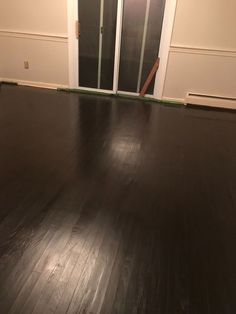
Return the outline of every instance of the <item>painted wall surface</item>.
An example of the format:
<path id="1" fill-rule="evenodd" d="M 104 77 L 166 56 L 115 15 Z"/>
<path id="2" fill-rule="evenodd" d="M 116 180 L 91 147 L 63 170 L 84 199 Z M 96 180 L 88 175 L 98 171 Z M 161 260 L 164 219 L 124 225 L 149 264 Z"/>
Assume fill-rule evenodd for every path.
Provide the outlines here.
<path id="1" fill-rule="evenodd" d="M 177 6 L 174 26 L 164 90 L 164 98 L 170 98 L 183 100 L 188 92 L 202 93 L 206 94 L 230 97 L 236 97 L 236 21 L 235 17 L 236 7 L 236 0 L 230 0 L 226 1 L 218 0 L 179 0 Z"/>
<path id="2" fill-rule="evenodd" d="M 183 45 L 215 49 L 230 50 L 236 50 L 236 0 L 230 0 L 225 1 L 219 0 L 179 0 L 177 4 L 176 18 L 175 21 L 172 41 L 172 45 Z"/>
<path id="3" fill-rule="evenodd" d="M 20 81 L 32 83 L 36 82 L 50 84 L 52 87 L 68 85 L 68 42 L 60 42 L 42 39 L 35 39 L 24 37 L 9 37 L 0 36 L 0 46 L 5 48 L 1 50 L 1 73 L 0 77 L 7 80 Z M 30 69 L 24 69 L 24 60 L 29 61 Z"/>
<path id="4" fill-rule="evenodd" d="M 37 1 L 27 0 L 15 1 L 16 0 L 0 1 L 0 78 L 13 80 L 28 81 L 34 83 L 40 82 L 57 86 L 68 85 L 68 56 L 67 21 L 67 0 L 43 0 Z M 29 61 L 30 66 L 29 70 L 24 70 L 24 61 Z"/>
<path id="5" fill-rule="evenodd" d="M 67 34 L 67 0 L 42 0 L 38 1 L 34 0 L 23 0 L 19 1 L 13 0 L 8 0 L 6 1 L 0 1 L 0 29 L 4 29 L 16 31 L 50 34 L 64 35 Z"/>
<path id="6" fill-rule="evenodd" d="M 169 58 L 164 88 L 163 97 L 183 100 L 188 92 L 203 93 L 224 96 L 236 97 L 236 21 L 235 17 L 236 7 L 236 0 L 230 0 L 225 1 L 219 0 L 178 0 L 172 39 L 169 51 Z M 15 79 L 26 81 L 39 82 L 57 85 L 68 85 L 68 64 L 67 15 L 67 0 L 43 0 L 39 1 L 25 0 L 18 1 L 10 0 L 0 2 L 0 78 Z M 23 65 L 26 60 L 30 62 L 30 70 L 25 70 Z M 14 36 L 14 32 L 22 32 L 27 34 Z M 47 39 L 48 35 L 53 37 Z M 32 37 L 32 33 L 37 35 Z"/>

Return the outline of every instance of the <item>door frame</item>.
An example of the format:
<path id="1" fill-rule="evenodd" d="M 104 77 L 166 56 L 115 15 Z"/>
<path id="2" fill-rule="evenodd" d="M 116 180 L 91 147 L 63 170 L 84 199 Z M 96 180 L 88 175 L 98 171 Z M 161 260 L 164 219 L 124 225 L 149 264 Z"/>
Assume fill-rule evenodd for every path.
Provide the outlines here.
<path id="1" fill-rule="evenodd" d="M 100 91 L 105 93 L 114 94 L 118 92 L 118 85 L 120 58 L 121 38 L 122 30 L 123 8 L 124 0 L 118 0 L 117 21 L 116 44 L 114 67 L 113 90 L 100 90 L 89 88 L 83 88 L 78 86 L 79 78 L 79 43 L 76 37 L 76 22 L 78 19 L 78 0 L 67 0 L 68 16 L 68 58 L 69 80 L 69 88 L 76 89 L 83 89 L 89 91 Z M 155 78 L 154 92 L 153 97 L 161 100 L 163 96 L 166 74 L 167 69 L 172 36 L 177 4 L 177 0 L 166 0 L 160 46 L 159 53 L 160 60 L 161 60 L 159 68 Z"/>
<path id="2" fill-rule="evenodd" d="M 79 49 L 78 40 L 76 36 L 76 25 L 78 18 L 78 0 L 67 0 L 67 17 L 68 23 L 67 21 L 68 27 L 68 68 L 69 74 L 68 72 L 69 82 L 69 88 L 74 89 L 78 88 L 79 76 L 78 65 L 79 67 Z"/>
<path id="3" fill-rule="evenodd" d="M 170 50 L 172 37 L 173 32 L 178 0 L 166 0 L 165 10 L 164 13 L 162 31 L 159 52 L 160 64 L 156 75 L 154 89 L 154 98 L 161 100 L 163 99 L 163 95 L 164 91 L 166 75 L 167 71 Z"/>

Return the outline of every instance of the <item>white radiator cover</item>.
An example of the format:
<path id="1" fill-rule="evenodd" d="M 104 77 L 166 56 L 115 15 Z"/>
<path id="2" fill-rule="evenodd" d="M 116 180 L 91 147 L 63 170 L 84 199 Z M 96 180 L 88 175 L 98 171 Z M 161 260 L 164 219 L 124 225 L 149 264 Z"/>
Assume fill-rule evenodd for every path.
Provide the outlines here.
<path id="1" fill-rule="evenodd" d="M 236 98 L 232 98 L 223 96 L 210 95 L 194 93 L 188 93 L 185 98 L 185 103 L 186 105 L 190 104 L 194 105 L 207 106 L 219 108 L 235 109 L 236 111 Z"/>

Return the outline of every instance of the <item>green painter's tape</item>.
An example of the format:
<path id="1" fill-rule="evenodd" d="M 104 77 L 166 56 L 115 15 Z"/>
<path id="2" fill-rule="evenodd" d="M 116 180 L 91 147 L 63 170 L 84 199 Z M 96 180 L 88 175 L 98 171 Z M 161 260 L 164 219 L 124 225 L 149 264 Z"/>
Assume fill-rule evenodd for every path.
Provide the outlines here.
<path id="1" fill-rule="evenodd" d="M 115 96 L 122 98 L 137 100 L 138 100 L 146 102 L 153 102 L 161 104 L 166 104 L 174 106 L 184 106 L 184 103 L 180 102 L 171 101 L 167 100 L 159 100 L 151 97 L 147 97 L 135 96 L 122 94 L 118 94 Z"/>
<path id="2" fill-rule="evenodd" d="M 75 93 L 86 94 L 95 95 L 110 96 L 127 99 L 137 100 L 147 102 L 153 102 L 161 104 L 165 104 L 175 106 L 181 107 L 179 106 L 184 106 L 184 103 L 170 100 L 158 100 L 154 98 L 150 97 L 144 97 L 131 95 L 121 94 L 120 93 L 116 94 L 108 94 L 103 92 L 97 91 L 88 91 L 79 89 L 61 88 L 56 89 L 61 92 Z"/>

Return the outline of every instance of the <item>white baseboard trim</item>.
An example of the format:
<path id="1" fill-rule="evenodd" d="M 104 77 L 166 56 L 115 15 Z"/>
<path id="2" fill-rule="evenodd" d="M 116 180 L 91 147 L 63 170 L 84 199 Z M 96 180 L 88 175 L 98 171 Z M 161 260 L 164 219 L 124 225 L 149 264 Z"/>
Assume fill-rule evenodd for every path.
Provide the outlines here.
<path id="1" fill-rule="evenodd" d="M 30 81 L 15 79 L 4 78 L 0 78 L 0 82 L 2 82 L 17 83 L 18 85 L 25 86 L 34 87 L 38 88 L 53 89 L 55 90 L 59 88 L 66 88 L 70 87 L 67 85 L 63 85 L 52 83 L 48 83 L 40 82 Z"/>

